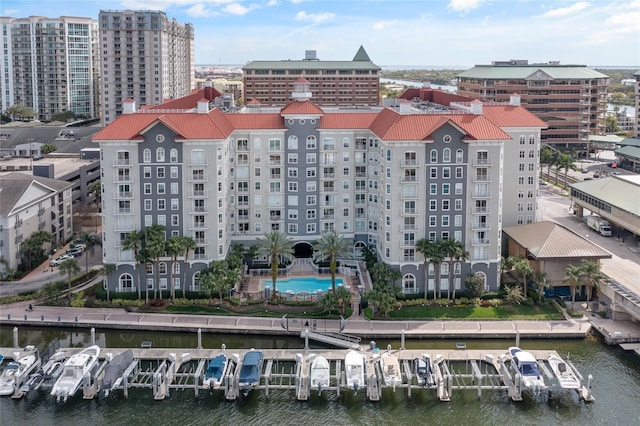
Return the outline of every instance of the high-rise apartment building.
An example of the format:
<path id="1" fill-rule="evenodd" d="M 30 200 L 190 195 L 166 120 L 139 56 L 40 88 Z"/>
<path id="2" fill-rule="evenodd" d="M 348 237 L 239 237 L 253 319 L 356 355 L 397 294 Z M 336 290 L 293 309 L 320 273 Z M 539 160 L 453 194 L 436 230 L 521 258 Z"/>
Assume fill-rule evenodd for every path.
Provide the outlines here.
<path id="1" fill-rule="evenodd" d="M 634 134 L 636 138 L 640 138 L 640 70 L 634 73 L 635 81 L 635 127 Z"/>
<path id="2" fill-rule="evenodd" d="M 211 106 L 204 90 L 191 96 L 189 105 L 175 101 L 170 109 L 152 108 L 136 113 L 134 102 L 127 102 L 124 114 L 94 136 L 102 151 L 103 217 L 103 261 L 118 265 L 108 280 L 114 291 L 137 291 L 140 270 L 132 251 L 122 249 L 128 234 L 155 225 L 163 225 L 166 237 L 189 236 L 197 243 L 186 259 L 178 257 L 180 276 L 170 274 L 171 257 L 160 257 L 160 265 L 146 264 L 147 273 L 157 267 L 160 281 L 151 279 L 142 285 L 168 289 L 173 278 L 173 287 L 197 292 L 199 274 L 211 261 L 225 258 L 233 242 L 250 246 L 269 231 L 280 231 L 292 238 L 300 252 L 312 250 L 310 244 L 321 237 L 322 232 L 334 230 L 354 247 L 374 246 L 382 261 L 402 271 L 402 291 L 408 293 L 452 287 L 460 289 L 467 274 L 474 271 L 484 277 L 487 290 L 498 288 L 503 226 L 535 220 L 535 198 L 516 198 L 513 182 L 522 178 L 522 186 L 535 194 L 541 129 L 545 124 L 514 101 L 510 104 L 461 102 L 459 96 L 440 93 L 441 108 L 416 104 L 406 100 L 393 108 L 321 108 L 313 102 L 308 80 L 299 78 L 294 85 L 293 101 L 280 110 L 246 108 L 224 112 Z M 426 272 L 424 259 L 415 249 L 419 239 L 454 239 L 465 244 L 469 260 L 446 259 L 435 272 L 432 264 Z"/>
<path id="3" fill-rule="evenodd" d="M 379 105 L 380 68 L 372 62 L 363 47 L 361 46 L 352 61 L 327 61 L 318 59 L 315 51 L 306 51 L 304 60 L 252 61 L 243 67 L 244 95 L 245 102 L 256 101 L 263 105 L 278 106 L 284 106 L 293 100 L 291 94 L 297 79 L 302 77 L 309 82 L 312 95 L 311 100 L 316 104 L 322 106 L 374 106 Z"/>
<path id="4" fill-rule="evenodd" d="M 175 99 L 188 95 L 195 86 L 194 41 L 194 29 L 192 24 L 180 24 L 174 19 L 170 19 L 163 11 L 137 11 L 129 10 L 121 11 L 101 10 L 99 14 L 99 50 L 101 61 L 101 73 L 102 123 L 107 125 L 123 112 L 123 100 L 133 99 L 137 105 L 157 105 L 168 99 Z"/>
<path id="5" fill-rule="evenodd" d="M 530 64 L 525 60 L 495 61 L 490 65 L 479 65 L 458 75 L 458 94 L 488 101 L 506 102 L 512 94 L 517 93 L 521 98 L 522 105 L 528 110 L 547 123 L 548 127 L 542 133 L 542 143 L 585 150 L 588 144 L 588 135 L 603 135 L 605 131 L 606 105 L 609 77 L 584 65 L 561 65 L 556 62 L 540 64 Z"/>
<path id="6" fill-rule="evenodd" d="M 1 107 L 3 111 L 14 105 L 19 104 L 29 107 L 36 111 L 40 120 L 51 120 L 54 114 L 70 111 L 81 117 L 92 118 L 99 115 L 99 57 L 97 53 L 98 29 L 96 19 L 64 16 L 53 18 L 31 16 L 27 18 L 0 17 L 0 26 L 2 33 L 3 59 L 0 64 L 1 94 Z"/>

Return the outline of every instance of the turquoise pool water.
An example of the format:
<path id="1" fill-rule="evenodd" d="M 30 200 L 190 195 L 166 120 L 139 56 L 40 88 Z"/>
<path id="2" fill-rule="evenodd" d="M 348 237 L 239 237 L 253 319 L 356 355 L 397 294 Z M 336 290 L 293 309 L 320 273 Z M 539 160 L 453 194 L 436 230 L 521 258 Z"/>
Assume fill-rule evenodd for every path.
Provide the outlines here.
<path id="1" fill-rule="evenodd" d="M 331 278 L 300 277 L 295 278 L 283 279 L 278 279 L 276 282 L 276 288 L 278 292 L 283 293 L 290 292 L 294 293 L 303 292 L 313 293 L 314 291 L 325 292 L 331 288 Z M 262 280 L 262 288 L 271 288 L 272 284 L 271 280 Z M 340 278 L 336 278 L 336 287 L 343 284 L 343 280 Z"/>

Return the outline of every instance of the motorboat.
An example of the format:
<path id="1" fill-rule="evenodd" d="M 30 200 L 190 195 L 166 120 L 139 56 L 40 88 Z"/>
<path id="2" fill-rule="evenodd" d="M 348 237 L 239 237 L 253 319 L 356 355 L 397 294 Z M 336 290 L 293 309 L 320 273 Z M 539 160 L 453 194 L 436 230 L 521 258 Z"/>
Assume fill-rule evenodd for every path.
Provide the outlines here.
<path id="1" fill-rule="evenodd" d="M 507 350 L 511 356 L 512 365 L 514 369 L 520 377 L 524 389 L 528 389 L 537 392 L 545 388 L 544 380 L 538 368 L 537 360 L 531 353 L 524 351 L 517 347 L 511 347 Z"/>
<path id="2" fill-rule="evenodd" d="M 228 356 L 222 353 L 210 359 L 207 369 L 204 376 L 203 387 L 211 389 L 219 389 L 223 383 L 228 370 L 229 360 Z"/>
<path id="3" fill-rule="evenodd" d="M 310 385 L 312 389 L 318 389 L 318 392 L 321 392 L 323 388 L 328 388 L 330 384 L 330 367 L 329 363 L 325 357 L 321 356 L 316 356 L 311 363 L 310 380 Z"/>
<path id="4" fill-rule="evenodd" d="M 558 380 L 560 386 L 565 389 L 581 389 L 581 382 L 573 370 L 563 359 L 558 356 L 551 354 L 548 358 L 548 362 L 554 374 Z"/>
<path id="5" fill-rule="evenodd" d="M 396 387 L 402 384 L 402 379 L 399 361 L 398 362 L 398 358 L 389 352 L 384 352 L 381 356 L 379 361 L 385 386 L 391 387 L 395 390 Z"/>
<path id="6" fill-rule="evenodd" d="M 345 357 L 345 367 L 346 387 L 356 391 L 365 384 L 365 372 L 364 357 L 361 353 L 354 350 L 349 350 Z"/>
<path id="7" fill-rule="evenodd" d="M 30 375 L 28 380 L 24 383 L 20 389 L 20 392 L 27 393 L 32 390 L 36 390 L 43 386 L 50 388 L 55 383 L 61 372 L 65 355 L 64 351 L 58 351 L 51 355 L 43 366 L 34 373 Z"/>
<path id="8" fill-rule="evenodd" d="M 434 384 L 431 361 L 430 356 L 426 354 L 422 354 L 422 358 L 416 358 L 413 360 L 414 366 L 414 373 L 416 377 L 419 386 L 430 386 Z"/>
<path id="9" fill-rule="evenodd" d="M 131 349 L 129 349 L 121 353 L 110 359 L 105 369 L 101 389 L 106 397 L 115 388 L 120 385 L 125 370 L 130 366 L 133 361 L 133 353 Z M 108 354 L 107 358 L 109 359 L 111 354 Z"/>
<path id="10" fill-rule="evenodd" d="M 80 352 L 69 357 L 63 366 L 60 376 L 53 386 L 51 391 L 51 395 L 56 397 L 57 401 L 64 401 L 73 396 L 82 384 L 85 376 L 91 372 L 97 363 L 100 352 L 100 346 L 94 345 L 86 348 Z"/>
<path id="11" fill-rule="evenodd" d="M 263 360 L 263 352 L 252 349 L 252 350 L 244 354 L 240 368 L 238 385 L 240 390 L 244 393 L 245 397 L 251 389 L 255 389 L 259 385 Z"/>
<path id="12" fill-rule="evenodd" d="M 0 395 L 3 396 L 13 395 L 28 378 L 32 370 L 38 366 L 37 364 L 38 358 L 34 353 L 29 353 L 31 354 L 20 357 L 6 365 L 0 377 Z M 19 356 L 19 352 L 15 353 Z"/>

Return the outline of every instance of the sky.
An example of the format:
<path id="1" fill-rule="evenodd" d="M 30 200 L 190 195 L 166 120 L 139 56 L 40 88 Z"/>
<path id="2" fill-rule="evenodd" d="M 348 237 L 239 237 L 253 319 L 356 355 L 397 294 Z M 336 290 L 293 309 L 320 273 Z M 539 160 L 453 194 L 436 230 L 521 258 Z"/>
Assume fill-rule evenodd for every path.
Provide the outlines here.
<path id="1" fill-rule="evenodd" d="M 20 18 L 35 15 L 51 17 L 74 16 L 97 18 L 100 10 L 161 10 L 180 23 L 192 23 L 195 30 L 195 63 L 201 65 L 235 64 L 242 65 L 253 60 L 302 60 L 306 50 L 316 50 L 318 59 L 351 61 L 361 44 L 375 64 L 383 67 L 404 66 L 436 66 L 466 68 L 498 60 L 527 59 L 531 64 L 558 60 L 562 64 L 582 64 L 590 66 L 626 66 L 640 69 L 640 0 L 368 0 L 102 0 L 1 0 L 0 16 Z"/>

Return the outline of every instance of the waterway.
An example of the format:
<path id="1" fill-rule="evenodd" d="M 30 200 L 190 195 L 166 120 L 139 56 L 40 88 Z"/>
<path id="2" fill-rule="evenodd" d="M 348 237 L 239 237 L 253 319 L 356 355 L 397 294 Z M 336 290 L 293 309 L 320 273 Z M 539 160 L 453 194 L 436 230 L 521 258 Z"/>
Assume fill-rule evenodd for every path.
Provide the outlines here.
<path id="1" fill-rule="evenodd" d="M 556 349 L 563 357 L 570 353 L 570 359 L 584 375 L 593 374 L 593 391 L 596 401 L 591 403 L 580 402 L 575 393 L 563 392 L 546 401 L 527 398 L 522 402 L 512 402 L 503 391 L 485 391 L 478 400 L 477 391 L 454 391 L 451 403 L 438 402 L 434 391 L 415 390 L 408 399 L 405 391 L 384 389 L 382 400 L 376 403 L 365 400 L 363 393 L 344 392 L 339 399 L 333 392 L 323 392 L 320 397 L 314 392 L 311 401 L 297 402 L 292 391 L 272 391 L 268 398 L 260 391 L 250 393 L 248 397 L 230 403 L 220 394 L 211 395 L 203 391 L 195 399 L 193 390 L 173 391 L 168 399 L 160 402 L 154 401 L 149 389 L 132 390 L 127 400 L 120 391 L 99 400 L 83 400 L 80 394 L 64 404 L 59 404 L 45 392 L 38 391 L 21 400 L 0 397 L 0 423 L 4 425 L 156 425 L 198 425 L 202 424 L 259 425 L 405 425 L 413 424 L 480 425 L 512 424 L 517 425 L 623 425 L 640 424 L 640 357 L 601 343 L 598 337 L 576 340 L 524 340 L 519 343 L 525 349 Z M 96 330 L 96 341 L 103 347 L 139 347 L 142 341 L 152 341 L 154 347 L 194 348 L 197 344 L 196 334 Z M 303 348 L 303 340 L 293 337 L 242 336 L 207 334 L 202 337 L 203 347 L 216 348 L 225 343 L 228 348 Z M 84 347 L 90 344 L 90 333 L 56 329 L 21 328 L 19 332 L 19 345 L 34 344 L 43 349 L 56 339 L 60 339 L 62 346 Z M 407 349 L 422 349 L 431 353 L 443 353 L 456 350 L 454 340 L 406 340 Z M 514 342 L 502 340 L 475 340 L 466 342 L 468 349 L 496 348 L 505 349 Z M 12 346 L 12 330 L 5 327 L 0 332 L 0 347 Z M 400 341 L 377 341 L 379 348 L 390 344 L 395 348 L 399 347 Z"/>

